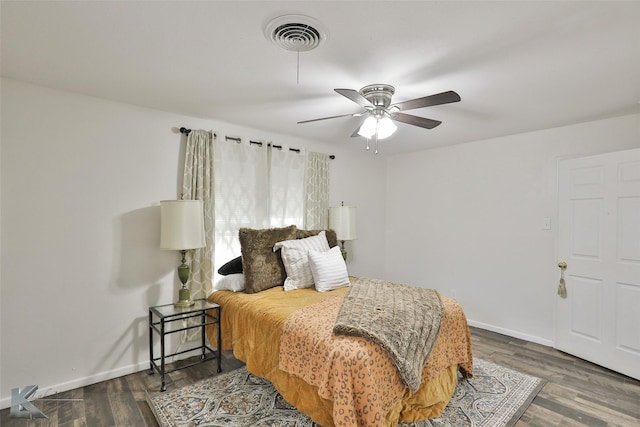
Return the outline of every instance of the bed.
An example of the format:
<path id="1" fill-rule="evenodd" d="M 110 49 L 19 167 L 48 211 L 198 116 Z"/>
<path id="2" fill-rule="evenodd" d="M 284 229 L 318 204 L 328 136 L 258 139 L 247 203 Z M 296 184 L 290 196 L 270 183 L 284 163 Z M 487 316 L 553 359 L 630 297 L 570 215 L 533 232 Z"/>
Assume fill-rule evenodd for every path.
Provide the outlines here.
<path id="1" fill-rule="evenodd" d="M 338 335 L 333 333 L 334 324 L 350 287 L 345 287 L 319 292 L 314 287 L 285 290 L 285 286 L 279 285 L 250 292 L 215 291 L 209 296 L 209 300 L 221 306 L 222 349 L 233 350 L 234 357 L 246 363 L 249 372 L 270 380 L 285 399 L 322 426 L 390 426 L 439 416 L 453 394 L 459 375 L 470 376 L 473 368 L 469 329 L 462 309 L 457 301 L 440 295 L 444 314 L 437 339 L 422 371 L 422 379 L 417 390 L 413 391 L 403 382 L 385 350 L 378 345 L 364 338 Z M 216 342 L 215 332 L 212 328 L 208 333 L 212 342 Z M 273 241 L 263 244 L 273 247 Z M 271 240 L 283 238 L 275 235 Z"/>

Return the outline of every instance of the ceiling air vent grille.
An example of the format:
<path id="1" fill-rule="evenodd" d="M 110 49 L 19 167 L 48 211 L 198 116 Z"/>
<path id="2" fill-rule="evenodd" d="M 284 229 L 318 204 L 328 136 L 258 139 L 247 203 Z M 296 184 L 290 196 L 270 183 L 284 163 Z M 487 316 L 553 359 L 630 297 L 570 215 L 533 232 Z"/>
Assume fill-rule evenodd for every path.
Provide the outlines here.
<path id="1" fill-rule="evenodd" d="M 326 34 L 322 29 L 318 21 L 306 16 L 298 15 L 284 15 L 270 21 L 265 30 L 265 36 L 275 44 L 280 47 L 286 50 L 299 52 L 312 50 L 318 47 L 326 38 Z"/>

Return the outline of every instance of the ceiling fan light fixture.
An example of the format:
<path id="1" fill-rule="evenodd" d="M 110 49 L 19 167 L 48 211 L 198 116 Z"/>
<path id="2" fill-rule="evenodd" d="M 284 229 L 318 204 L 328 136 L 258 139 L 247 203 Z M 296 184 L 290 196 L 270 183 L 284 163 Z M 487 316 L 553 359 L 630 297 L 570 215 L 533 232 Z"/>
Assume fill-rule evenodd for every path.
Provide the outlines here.
<path id="1" fill-rule="evenodd" d="M 377 135 L 378 139 L 384 139 L 390 136 L 397 130 L 397 126 L 394 124 L 393 120 L 386 116 L 378 121 L 377 126 Z"/>
<path id="2" fill-rule="evenodd" d="M 365 119 L 358 132 L 358 135 L 362 136 L 366 138 L 371 138 L 376 133 L 377 127 L 377 120 L 374 116 L 370 116 Z"/>
<path id="3" fill-rule="evenodd" d="M 358 135 L 362 136 L 369 139 L 375 136 L 379 139 L 384 139 L 392 135 L 397 130 L 397 126 L 393 122 L 393 120 L 386 116 L 379 119 L 371 115 L 363 122 L 363 123 L 358 131 Z"/>

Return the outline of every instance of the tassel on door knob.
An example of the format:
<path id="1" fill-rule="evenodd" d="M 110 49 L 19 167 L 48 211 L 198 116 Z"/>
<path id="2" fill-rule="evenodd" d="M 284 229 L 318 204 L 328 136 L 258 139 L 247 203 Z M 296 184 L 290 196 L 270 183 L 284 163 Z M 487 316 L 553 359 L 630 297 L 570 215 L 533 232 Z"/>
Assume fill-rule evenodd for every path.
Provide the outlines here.
<path id="1" fill-rule="evenodd" d="M 558 263 L 558 266 L 561 270 L 561 275 L 557 293 L 561 298 L 565 298 L 567 297 L 567 293 L 565 281 L 564 276 L 564 272 L 567 267 L 567 263 L 563 261 Z"/>

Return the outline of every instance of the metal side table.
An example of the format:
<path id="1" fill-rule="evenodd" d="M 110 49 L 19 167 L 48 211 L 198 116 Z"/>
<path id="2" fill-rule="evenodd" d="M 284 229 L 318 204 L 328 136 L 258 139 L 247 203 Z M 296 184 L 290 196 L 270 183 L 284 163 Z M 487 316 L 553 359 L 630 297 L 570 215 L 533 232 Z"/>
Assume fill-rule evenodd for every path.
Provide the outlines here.
<path id="1" fill-rule="evenodd" d="M 178 308 L 171 304 L 149 307 L 149 343 L 150 365 L 149 374 L 153 374 L 155 370 L 161 375 L 161 386 L 160 391 L 166 391 L 165 380 L 166 374 L 177 370 L 186 368 L 216 358 L 218 366 L 217 372 L 221 372 L 221 334 L 220 317 L 221 307 L 204 299 L 194 300 L 194 305 L 188 308 Z M 201 336 L 200 346 L 195 347 L 169 354 L 165 352 L 165 337 L 168 335 L 197 328 L 200 328 Z M 166 359 L 173 356 L 196 351 L 201 352 L 199 360 L 168 370 L 166 368 Z M 213 348 L 207 343 L 206 330 L 207 325 L 217 325 L 217 348 Z M 160 336 L 160 357 L 154 357 L 154 333 Z"/>

